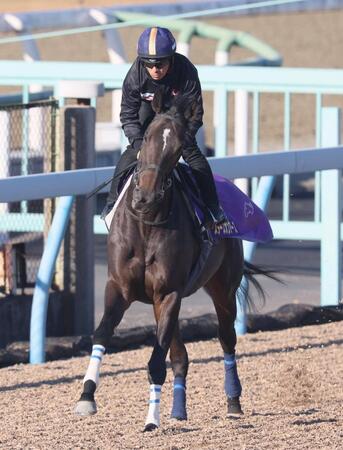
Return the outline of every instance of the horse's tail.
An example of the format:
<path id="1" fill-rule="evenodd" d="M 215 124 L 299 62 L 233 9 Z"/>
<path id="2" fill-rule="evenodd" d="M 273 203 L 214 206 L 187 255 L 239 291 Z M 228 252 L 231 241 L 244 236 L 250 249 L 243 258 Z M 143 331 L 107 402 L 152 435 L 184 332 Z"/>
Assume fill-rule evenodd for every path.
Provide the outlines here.
<path id="1" fill-rule="evenodd" d="M 261 275 L 267 277 L 276 281 L 282 283 L 282 280 L 277 276 L 275 271 L 265 268 L 260 267 L 251 263 L 244 261 L 243 275 L 246 281 L 242 281 L 240 288 L 240 293 L 247 303 L 248 309 L 253 311 L 256 310 L 256 305 L 251 296 L 249 290 L 249 286 L 251 283 L 258 293 L 258 297 L 262 300 L 262 307 L 265 303 L 266 299 L 266 295 L 265 291 L 260 283 L 255 277 Z"/>

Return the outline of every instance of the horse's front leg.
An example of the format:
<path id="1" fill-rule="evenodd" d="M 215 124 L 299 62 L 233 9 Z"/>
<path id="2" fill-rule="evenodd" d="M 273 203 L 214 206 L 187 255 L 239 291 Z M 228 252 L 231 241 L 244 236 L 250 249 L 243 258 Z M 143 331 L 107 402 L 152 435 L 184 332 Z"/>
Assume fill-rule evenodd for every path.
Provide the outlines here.
<path id="1" fill-rule="evenodd" d="M 161 390 L 166 378 L 166 358 L 174 332 L 178 317 L 180 307 L 181 299 L 177 291 L 169 294 L 155 304 L 154 308 L 157 321 L 157 327 L 156 340 L 151 357 L 148 364 L 148 376 L 150 384 L 150 393 L 148 414 L 146 419 L 144 431 L 151 431 L 159 427 L 160 423 L 160 404 Z"/>
<path id="2" fill-rule="evenodd" d="M 94 396 L 96 389 L 99 385 L 99 378 L 101 362 L 105 352 L 106 347 L 113 334 L 114 328 L 119 325 L 124 313 L 127 308 L 127 304 L 112 280 L 108 280 L 106 285 L 105 294 L 105 310 L 101 321 L 94 334 L 92 351 L 88 368 L 83 381 L 83 391 L 75 409 L 76 414 L 84 416 L 95 414 L 97 410 Z"/>

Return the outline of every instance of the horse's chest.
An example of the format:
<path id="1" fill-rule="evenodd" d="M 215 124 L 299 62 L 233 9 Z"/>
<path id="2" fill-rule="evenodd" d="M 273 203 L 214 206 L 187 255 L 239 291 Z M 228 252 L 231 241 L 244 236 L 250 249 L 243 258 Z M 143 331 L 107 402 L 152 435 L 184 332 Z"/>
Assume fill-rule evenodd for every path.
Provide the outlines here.
<path id="1" fill-rule="evenodd" d="M 170 236 L 165 236 L 165 239 L 153 239 L 155 235 L 151 234 L 151 239 L 141 244 L 138 240 L 135 241 L 117 242 L 114 248 L 113 257 L 111 258 L 110 271 L 125 297 L 132 300 L 143 300 L 150 299 L 166 290 L 166 286 L 170 289 L 176 289 L 185 283 L 187 275 L 187 270 L 180 269 L 181 262 L 186 264 L 186 267 L 191 265 L 191 261 L 187 262 L 191 257 L 191 252 L 180 252 L 179 247 Z"/>

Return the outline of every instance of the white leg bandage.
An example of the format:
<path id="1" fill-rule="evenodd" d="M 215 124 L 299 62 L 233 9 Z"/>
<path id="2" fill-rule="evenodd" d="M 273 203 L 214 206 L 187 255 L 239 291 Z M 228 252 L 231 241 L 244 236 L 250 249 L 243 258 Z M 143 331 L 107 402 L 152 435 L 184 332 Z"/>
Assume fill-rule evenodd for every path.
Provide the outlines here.
<path id="1" fill-rule="evenodd" d="M 99 376 L 100 368 L 103 356 L 105 352 L 105 348 L 101 345 L 94 345 L 93 344 L 91 357 L 88 368 L 83 381 L 84 383 L 88 380 L 91 380 L 95 382 L 96 386 L 100 385 L 99 384 Z"/>
<path id="2" fill-rule="evenodd" d="M 152 384 L 151 386 L 150 384 L 150 390 L 149 407 L 148 414 L 146 420 L 145 425 L 150 424 L 155 424 L 158 428 L 160 425 L 160 405 L 161 389 L 161 385 Z"/>

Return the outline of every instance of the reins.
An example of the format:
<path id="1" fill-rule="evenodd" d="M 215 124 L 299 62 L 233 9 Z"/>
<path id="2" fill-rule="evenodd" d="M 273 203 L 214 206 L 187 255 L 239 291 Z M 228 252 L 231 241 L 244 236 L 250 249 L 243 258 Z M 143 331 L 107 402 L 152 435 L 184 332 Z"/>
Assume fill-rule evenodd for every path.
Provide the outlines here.
<path id="1" fill-rule="evenodd" d="M 140 216 L 136 215 L 130 208 L 127 208 L 127 211 L 130 215 L 132 217 L 139 222 L 141 222 L 146 225 L 153 226 L 159 226 L 168 223 L 170 216 L 172 212 L 172 210 L 171 208 L 166 219 L 158 221 L 149 221 L 144 219 Z"/>
<path id="2" fill-rule="evenodd" d="M 132 163 L 126 168 L 115 176 L 113 176 L 109 179 L 104 182 L 98 186 L 92 191 L 88 194 L 87 194 L 86 198 L 88 199 L 95 195 L 96 194 L 105 187 L 113 180 L 120 177 L 131 169 L 137 165 L 137 161 L 135 161 Z"/>

